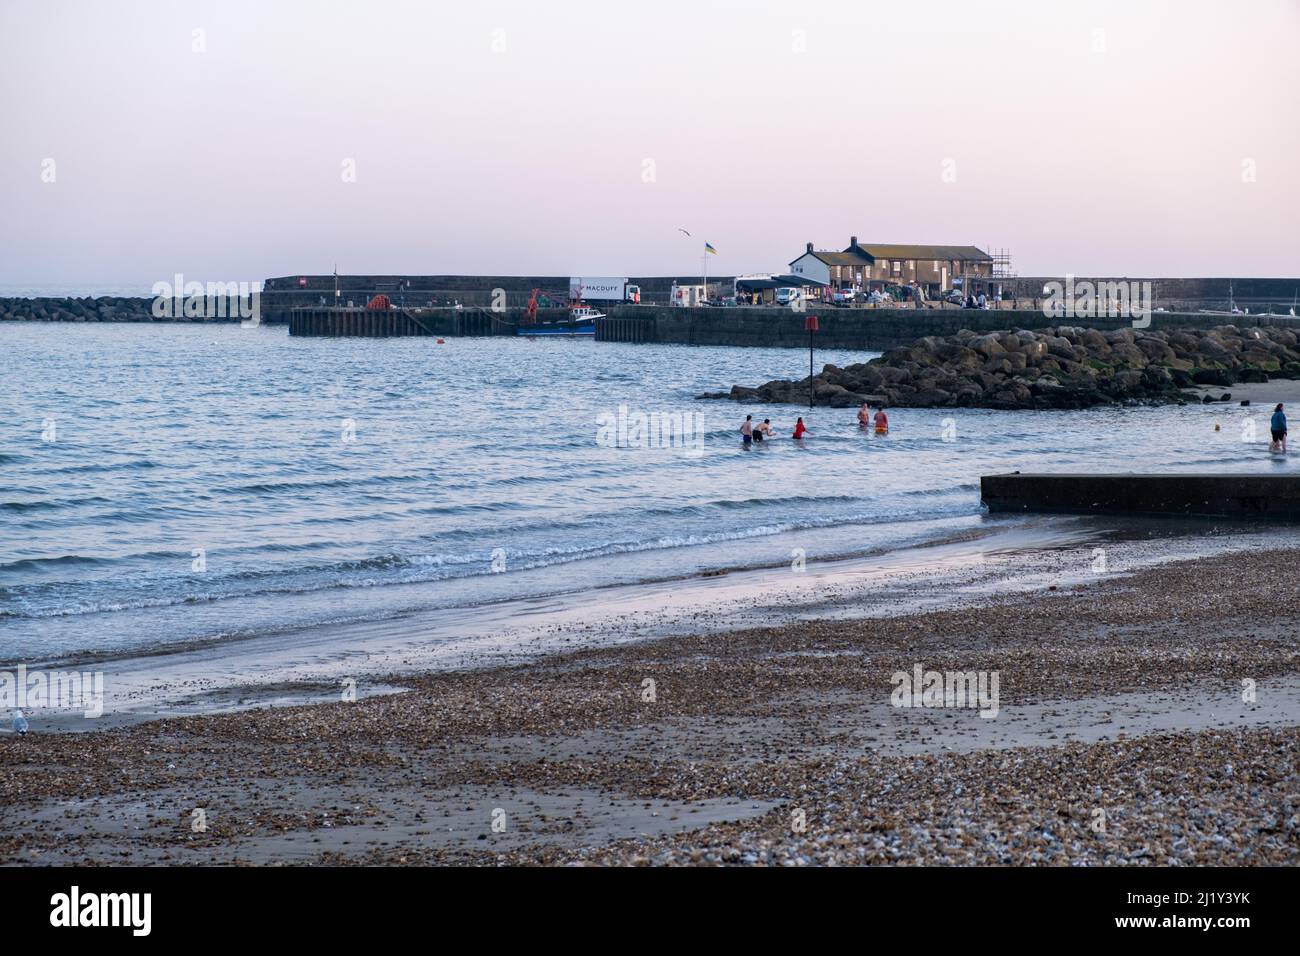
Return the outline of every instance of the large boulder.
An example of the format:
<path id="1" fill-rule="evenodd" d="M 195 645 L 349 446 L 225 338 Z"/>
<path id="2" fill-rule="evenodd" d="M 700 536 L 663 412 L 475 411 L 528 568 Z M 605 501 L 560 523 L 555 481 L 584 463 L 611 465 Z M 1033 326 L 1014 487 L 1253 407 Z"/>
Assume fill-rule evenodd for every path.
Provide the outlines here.
<path id="1" fill-rule="evenodd" d="M 1110 344 L 1103 333 L 1094 329 L 1088 329 L 1081 333 L 1079 337 L 1081 345 L 1093 352 L 1102 351 L 1109 351 Z"/>
<path id="2" fill-rule="evenodd" d="M 910 400 L 916 407 L 947 407 L 955 404 L 955 398 L 953 393 L 939 388 L 920 388 L 912 395 Z"/>
<path id="3" fill-rule="evenodd" d="M 1003 355 L 1006 351 L 997 334 L 985 334 L 972 339 L 967 343 L 968 347 L 988 358 Z"/>
<path id="4" fill-rule="evenodd" d="M 1231 371 L 1219 368 L 1197 368 L 1191 371 L 1192 380 L 1195 384 L 1202 385 L 1228 386 L 1236 383 L 1236 377 Z"/>
<path id="5" fill-rule="evenodd" d="M 1167 364 L 1178 359 L 1173 349 L 1165 342 L 1153 336 L 1142 336 L 1136 340 L 1136 346 L 1144 355 L 1148 363 Z"/>
<path id="6" fill-rule="evenodd" d="M 1112 361 L 1116 364 L 1122 364 L 1134 369 L 1143 369 L 1148 363 L 1146 355 L 1136 345 L 1126 341 L 1122 341 L 1112 346 Z"/>

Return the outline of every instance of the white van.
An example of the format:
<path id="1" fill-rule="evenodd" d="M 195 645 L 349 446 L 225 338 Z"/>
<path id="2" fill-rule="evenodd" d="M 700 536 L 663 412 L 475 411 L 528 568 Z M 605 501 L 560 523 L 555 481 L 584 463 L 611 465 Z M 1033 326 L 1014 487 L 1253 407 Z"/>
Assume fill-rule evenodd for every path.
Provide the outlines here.
<path id="1" fill-rule="evenodd" d="M 800 290 L 788 287 L 776 288 L 775 295 L 775 300 L 778 305 L 788 305 L 797 300 L 800 295 Z"/>

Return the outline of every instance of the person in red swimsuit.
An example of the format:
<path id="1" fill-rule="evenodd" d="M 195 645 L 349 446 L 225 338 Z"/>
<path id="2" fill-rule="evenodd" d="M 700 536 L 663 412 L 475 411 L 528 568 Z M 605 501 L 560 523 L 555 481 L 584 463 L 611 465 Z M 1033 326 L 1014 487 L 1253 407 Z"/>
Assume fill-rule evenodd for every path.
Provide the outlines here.
<path id="1" fill-rule="evenodd" d="M 797 421 L 793 434 L 793 438 L 800 439 L 805 436 L 806 430 L 802 417 L 799 417 Z"/>

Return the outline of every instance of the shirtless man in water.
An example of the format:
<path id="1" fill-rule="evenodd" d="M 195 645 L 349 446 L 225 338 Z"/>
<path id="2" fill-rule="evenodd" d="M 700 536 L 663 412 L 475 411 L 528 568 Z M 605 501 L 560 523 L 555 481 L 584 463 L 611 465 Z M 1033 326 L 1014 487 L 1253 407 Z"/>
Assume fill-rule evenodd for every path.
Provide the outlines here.
<path id="1" fill-rule="evenodd" d="M 752 439 L 754 426 L 752 420 L 752 415 L 747 415 L 745 420 L 740 429 L 742 440 L 744 447 L 749 447 L 752 443 Z"/>

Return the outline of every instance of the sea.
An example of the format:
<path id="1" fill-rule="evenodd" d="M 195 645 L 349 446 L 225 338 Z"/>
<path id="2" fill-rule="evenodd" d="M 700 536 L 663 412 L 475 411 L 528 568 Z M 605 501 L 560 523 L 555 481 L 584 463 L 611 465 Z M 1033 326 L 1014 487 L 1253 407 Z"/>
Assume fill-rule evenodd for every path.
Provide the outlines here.
<path id="1" fill-rule="evenodd" d="M 855 411 L 696 399 L 697 394 L 808 374 L 807 350 L 621 344 L 575 339 L 293 339 L 282 326 L 2 323 L 0 344 L 0 663 L 155 654 L 173 649 L 311 632 L 313 628 L 460 612 L 523 599 L 563 601 L 577 592 L 855 556 L 866 559 L 1031 520 L 985 513 L 979 498 L 980 475 L 1013 471 L 1273 471 L 1295 465 L 1267 454 L 1267 409 L 1224 404 L 1040 412 L 969 409 L 891 409 L 888 436 L 857 428 Z M 747 450 L 738 431 L 746 413 L 771 421 L 777 437 Z M 863 362 L 875 353 L 817 349 L 815 365 Z M 667 435 L 636 424 L 667 420 L 678 430 Z M 789 438 L 798 415 L 810 432 L 801 443 Z"/>

